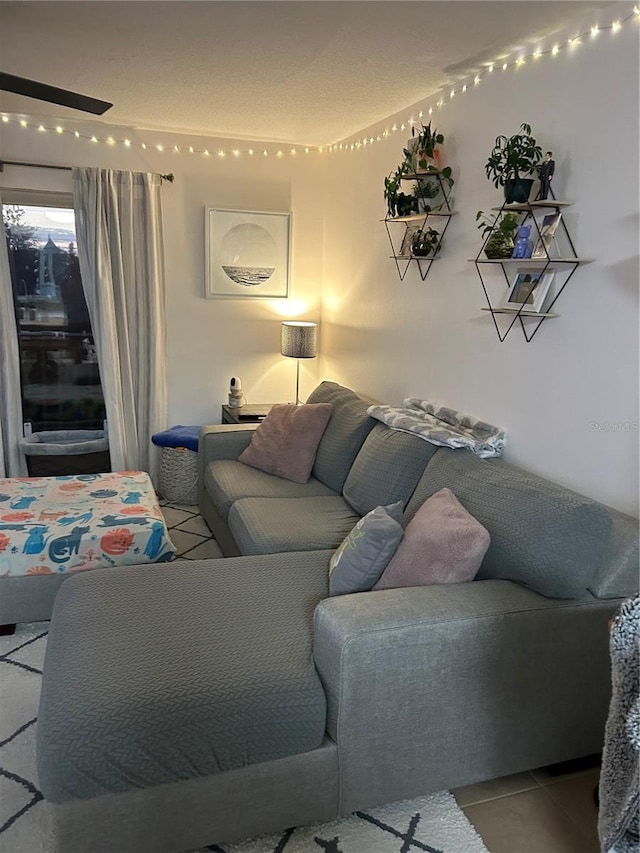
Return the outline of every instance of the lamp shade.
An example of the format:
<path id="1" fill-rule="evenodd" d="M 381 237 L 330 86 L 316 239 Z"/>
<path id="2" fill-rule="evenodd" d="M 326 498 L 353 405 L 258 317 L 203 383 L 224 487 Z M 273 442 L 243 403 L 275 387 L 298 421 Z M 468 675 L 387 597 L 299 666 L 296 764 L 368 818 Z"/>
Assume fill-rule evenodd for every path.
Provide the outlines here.
<path id="1" fill-rule="evenodd" d="M 313 322 L 299 321 L 287 321 L 281 323 L 281 354 L 285 356 L 299 359 L 302 358 L 315 358 L 317 355 L 317 324 Z"/>

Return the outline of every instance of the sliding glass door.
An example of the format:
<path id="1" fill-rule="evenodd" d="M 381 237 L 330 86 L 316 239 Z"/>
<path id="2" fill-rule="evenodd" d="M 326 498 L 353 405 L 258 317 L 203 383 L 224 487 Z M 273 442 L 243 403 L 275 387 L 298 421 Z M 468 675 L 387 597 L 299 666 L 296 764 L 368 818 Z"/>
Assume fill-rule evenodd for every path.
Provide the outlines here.
<path id="1" fill-rule="evenodd" d="M 83 292 L 76 247 L 74 212 L 70 200 L 68 207 L 27 204 L 3 204 L 2 212 L 8 249 L 19 341 L 23 410 L 23 420 L 31 422 L 33 431 L 69 429 L 99 429 L 103 427 L 105 411 L 98 364 L 87 307 Z"/>

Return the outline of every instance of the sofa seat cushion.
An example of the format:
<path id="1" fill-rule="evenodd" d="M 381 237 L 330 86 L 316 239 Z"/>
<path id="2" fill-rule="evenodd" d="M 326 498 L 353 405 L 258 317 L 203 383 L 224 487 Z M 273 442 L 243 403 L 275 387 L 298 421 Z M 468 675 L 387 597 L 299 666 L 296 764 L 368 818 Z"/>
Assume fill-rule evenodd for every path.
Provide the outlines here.
<path id="1" fill-rule="evenodd" d="M 313 610 L 329 589 L 326 569 L 330 552 L 187 562 L 94 572 L 70 579 L 63 585 L 55 603 L 46 656 L 37 732 L 38 773 L 44 796 L 55 803 L 202 777 L 315 749 L 323 742 L 326 712 L 325 695 L 311 659 Z"/>
<path id="2" fill-rule="evenodd" d="M 467 450 L 440 448 L 431 460 L 405 512 L 409 521 L 423 501 L 444 487 L 451 489 L 465 509 L 490 532 L 491 541 L 477 576 L 477 580 L 496 578 L 518 582 L 547 597 L 571 599 L 583 598 L 609 546 L 612 526 L 611 518 L 605 506 L 549 481 L 497 459 L 480 459 Z"/>
<path id="3" fill-rule="evenodd" d="M 377 422 L 366 413 L 370 404 L 364 401 L 352 391 L 334 382 L 323 381 L 309 396 L 307 403 L 330 403 L 332 408 L 331 417 L 318 447 L 312 474 L 316 478 L 337 492 L 341 492 L 352 464 L 366 437 Z"/>
<path id="4" fill-rule="evenodd" d="M 235 460 L 218 460 L 209 463 L 205 470 L 205 486 L 220 516 L 226 521 L 231 507 L 236 500 L 246 497 L 271 497 L 294 498 L 324 495 L 335 496 L 336 492 L 313 477 L 303 484 L 296 483 L 245 465 Z"/>
<path id="5" fill-rule="evenodd" d="M 436 446 L 413 434 L 391 429 L 379 422 L 369 434 L 355 460 L 344 485 L 344 495 L 354 509 L 363 516 L 379 505 L 387 505 L 400 500 L 406 506 L 428 462 L 437 450 Z"/>
<path id="6" fill-rule="evenodd" d="M 301 499 L 291 498 L 246 498 L 236 501 L 229 512 L 228 524 L 235 541 L 242 554 L 266 554 L 293 551 L 336 549 L 360 517 L 341 496 L 318 496 Z"/>

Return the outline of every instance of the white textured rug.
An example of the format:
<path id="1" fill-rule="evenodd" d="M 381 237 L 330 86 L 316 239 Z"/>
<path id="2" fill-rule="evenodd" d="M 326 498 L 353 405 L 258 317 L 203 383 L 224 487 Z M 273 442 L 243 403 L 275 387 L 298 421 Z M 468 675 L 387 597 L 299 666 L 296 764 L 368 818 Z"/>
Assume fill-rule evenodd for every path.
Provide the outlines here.
<path id="1" fill-rule="evenodd" d="M 37 781 L 35 758 L 35 736 L 40 682 L 46 642 L 48 622 L 19 625 L 15 636 L 0 637 L 0 853 L 52 853 L 54 847 Z M 348 818 L 310 827 L 302 827 L 236 844 L 207 846 L 201 853 L 366 853 L 486 853 L 489 852 L 448 791 L 426 797 L 356 813 Z"/>

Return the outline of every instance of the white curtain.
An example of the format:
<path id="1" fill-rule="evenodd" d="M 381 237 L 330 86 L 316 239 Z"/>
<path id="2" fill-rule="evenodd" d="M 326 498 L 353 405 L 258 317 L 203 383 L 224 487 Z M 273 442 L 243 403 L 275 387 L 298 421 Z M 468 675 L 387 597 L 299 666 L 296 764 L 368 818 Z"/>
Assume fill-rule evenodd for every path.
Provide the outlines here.
<path id="1" fill-rule="evenodd" d="M 0 237 L 0 476 L 18 477 L 27 476 L 26 457 L 19 451 L 18 441 L 22 434 L 22 405 L 18 340 L 7 245 L 3 226 Z"/>
<path id="2" fill-rule="evenodd" d="M 160 176 L 146 173 L 134 173 L 92 168 L 73 168 L 74 202 L 80 269 L 94 336 L 107 415 L 112 470 L 144 470 L 155 475 L 155 456 L 149 437 L 167 426 L 165 291 Z"/>

